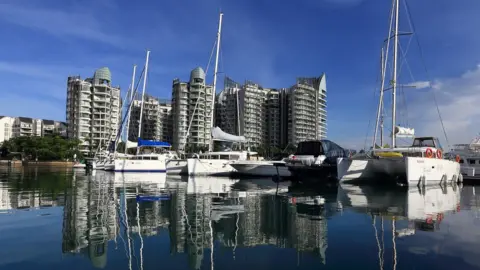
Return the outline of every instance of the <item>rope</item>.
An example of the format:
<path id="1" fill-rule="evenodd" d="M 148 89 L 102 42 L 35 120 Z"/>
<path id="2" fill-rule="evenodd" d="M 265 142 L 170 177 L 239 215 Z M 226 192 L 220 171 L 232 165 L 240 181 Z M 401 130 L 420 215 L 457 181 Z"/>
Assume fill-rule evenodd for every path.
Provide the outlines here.
<path id="1" fill-rule="evenodd" d="M 430 79 L 431 78 L 427 68 L 426 68 L 424 56 L 423 52 L 421 48 L 420 43 L 418 36 L 418 34 L 416 34 L 415 27 L 407 0 L 404 1 L 404 2 L 408 17 L 410 23 L 413 31 L 415 34 L 415 38 L 418 48 L 419 48 L 420 58 L 426 73 L 427 79 L 429 82 L 430 89 L 431 88 Z M 449 149 L 451 148 L 450 145 L 443 121 L 438 104 L 435 91 L 432 91 L 435 104 L 436 108 L 441 124 L 444 135 Z"/>
<path id="2" fill-rule="evenodd" d="M 190 131 L 191 125 L 193 121 L 198 104 L 199 98 L 197 98 L 194 109 L 189 125 L 187 129 L 186 140 L 185 144 L 188 144 L 188 139 Z M 205 73 L 205 77 L 207 76 L 211 61 L 214 53 L 215 47 L 217 43 L 217 40 L 215 40 L 214 44 L 213 44 L 211 53 L 206 68 Z M 213 104 L 212 105 L 213 107 Z"/>

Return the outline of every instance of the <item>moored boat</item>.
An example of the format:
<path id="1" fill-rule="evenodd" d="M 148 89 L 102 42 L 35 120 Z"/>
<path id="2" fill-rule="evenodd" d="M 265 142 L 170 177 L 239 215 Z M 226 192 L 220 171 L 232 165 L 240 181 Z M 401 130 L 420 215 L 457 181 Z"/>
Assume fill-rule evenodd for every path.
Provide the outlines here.
<path id="1" fill-rule="evenodd" d="M 398 56 L 405 56 L 406 52 L 399 53 L 399 39 L 405 32 L 399 32 L 399 22 L 400 0 L 394 0 L 392 4 L 388 37 L 385 41 L 385 46 L 382 50 L 380 96 L 378 105 L 374 136 L 371 151 L 363 157 L 349 158 L 341 157 L 337 159 L 337 176 L 340 182 L 363 183 L 378 183 L 399 184 L 412 186 L 462 181 L 463 177 L 460 172 L 460 166 L 458 162 L 443 158 L 443 149 L 436 137 L 415 137 L 413 128 L 402 127 L 397 125 L 397 89 L 403 86 L 398 83 Z M 391 146 L 383 144 L 384 95 L 384 91 L 392 91 L 391 113 Z M 397 146 L 397 141 L 399 137 L 413 139 L 413 144 L 405 147 Z M 380 129 L 380 146 L 377 145 L 377 135 Z M 389 58 L 390 47 L 393 47 L 393 55 Z M 392 74 L 391 78 L 387 78 L 387 74 Z M 388 62 L 388 59 L 393 59 L 393 63 Z M 388 88 L 386 82 L 391 82 Z M 386 70 L 391 66 L 392 70 Z"/>

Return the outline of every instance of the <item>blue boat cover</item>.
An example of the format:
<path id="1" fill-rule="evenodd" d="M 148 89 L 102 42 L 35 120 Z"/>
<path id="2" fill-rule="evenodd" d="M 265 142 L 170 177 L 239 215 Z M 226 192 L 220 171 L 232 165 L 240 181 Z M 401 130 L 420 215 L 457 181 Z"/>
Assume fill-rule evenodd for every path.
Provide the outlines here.
<path id="1" fill-rule="evenodd" d="M 138 147 L 143 146 L 163 147 L 171 147 L 171 145 L 167 142 L 158 141 L 148 140 L 142 140 L 140 137 L 138 140 Z"/>

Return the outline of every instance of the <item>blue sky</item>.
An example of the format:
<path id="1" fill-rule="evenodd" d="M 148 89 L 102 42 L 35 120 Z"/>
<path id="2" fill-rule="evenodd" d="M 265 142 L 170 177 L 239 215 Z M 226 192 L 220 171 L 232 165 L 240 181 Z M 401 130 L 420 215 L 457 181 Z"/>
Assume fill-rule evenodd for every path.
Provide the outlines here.
<path id="1" fill-rule="evenodd" d="M 151 52 L 151 62 L 147 90 L 152 95 L 170 99 L 172 79 L 176 77 L 186 80 L 192 68 L 207 65 L 216 33 L 219 10 L 224 12 L 220 70 L 237 81 L 252 80 L 266 87 L 290 87 L 298 76 L 318 76 L 323 72 L 327 73 L 329 138 L 349 147 L 362 148 L 366 137 L 370 140 L 372 127 L 368 128 L 369 121 L 374 119 L 376 100 L 373 94 L 379 69 L 379 54 L 382 42 L 388 31 L 389 0 L 301 0 L 291 1 L 255 0 L 236 1 L 218 0 L 195 1 L 191 0 L 134 1 L 118 0 L 0 0 L 0 27 L 4 38 L 0 44 L 0 74 L 1 84 L 0 115 L 25 116 L 63 120 L 65 116 L 66 79 L 68 75 L 91 76 L 96 68 L 107 66 L 111 69 L 114 83 L 127 90 L 133 64 L 143 65 L 147 47 Z M 408 83 L 432 80 L 435 90 L 419 89 L 411 90 L 406 94 L 408 115 L 402 115 L 419 135 L 435 135 L 444 138 L 431 94 L 435 91 L 450 143 L 468 140 L 479 131 L 474 128 L 480 123 L 480 110 L 476 109 L 480 101 L 480 37 L 474 34 L 479 23 L 480 0 L 451 1 L 445 0 L 409 1 L 410 9 L 424 56 L 429 76 L 424 71 L 415 41 L 411 43 L 409 65 L 414 76 Z M 402 27 L 408 26 L 403 19 Z"/>

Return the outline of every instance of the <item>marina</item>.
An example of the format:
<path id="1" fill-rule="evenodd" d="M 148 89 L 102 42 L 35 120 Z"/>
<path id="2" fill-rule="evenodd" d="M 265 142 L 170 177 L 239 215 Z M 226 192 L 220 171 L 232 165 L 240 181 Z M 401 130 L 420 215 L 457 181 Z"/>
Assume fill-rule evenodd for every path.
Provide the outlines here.
<path id="1" fill-rule="evenodd" d="M 351 259 L 357 264 L 409 269 L 419 265 L 436 265 L 440 263 L 448 266 L 452 257 L 458 261 L 454 264 L 463 269 L 477 269 L 477 261 L 471 259 L 469 250 L 476 250 L 478 243 L 469 240 L 476 236 L 475 226 L 480 199 L 478 187 L 461 185 L 431 186 L 423 190 L 416 188 L 383 188 L 371 186 L 340 185 L 327 188 L 314 189 L 301 187 L 290 182 L 283 182 L 279 185 L 270 180 L 191 176 L 171 176 L 155 173 L 129 173 L 121 174 L 103 171 L 93 171 L 90 175 L 81 170 L 53 170 L 31 167 L 10 168 L 3 166 L 0 170 L 0 189 L 2 236 L 24 234 L 24 240 L 15 242 L 9 250 L 16 257 L 1 256 L 0 269 L 11 269 L 14 265 L 35 263 L 38 269 L 51 269 L 52 265 L 63 267 L 81 265 L 82 269 L 131 269 L 150 269 L 159 264 L 177 269 L 223 269 L 228 265 L 240 268 L 262 264 L 270 254 L 278 258 L 270 265 L 309 270 L 313 266 L 340 269 L 352 266 L 339 255 L 345 252 L 359 254 Z M 25 253 L 25 247 L 43 245 L 43 251 Z M 395 255 L 396 261 L 388 260 L 387 252 Z M 439 251 L 433 247 L 449 242 Z"/>
<path id="2" fill-rule="evenodd" d="M 0 62 L 0 75 L 4 88 L 0 102 L 0 240 L 5 244 L 0 250 L 0 270 L 101 269 L 145 270 L 150 269 L 240 269 L 380 269 L 406 270 L 415 269 L 480 269 L 480 134 L 470 140 L 478 131 L 476 102 L 480 83 L 479 40 L 474 35 L 480 1 L 453 3 L 444 0 L 314 1 L 281 2 L 235 1 L 147 1 L 139 5 L 130 1 L 10 1 L 0 4 L 0 26 L 10 41 L 1 45 L 6 53 Z"/>

